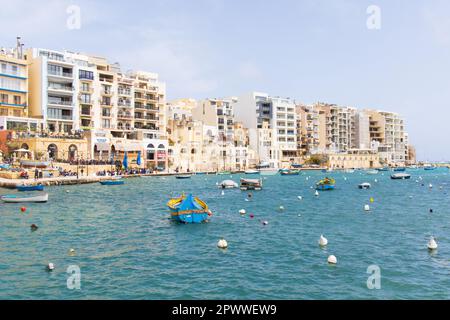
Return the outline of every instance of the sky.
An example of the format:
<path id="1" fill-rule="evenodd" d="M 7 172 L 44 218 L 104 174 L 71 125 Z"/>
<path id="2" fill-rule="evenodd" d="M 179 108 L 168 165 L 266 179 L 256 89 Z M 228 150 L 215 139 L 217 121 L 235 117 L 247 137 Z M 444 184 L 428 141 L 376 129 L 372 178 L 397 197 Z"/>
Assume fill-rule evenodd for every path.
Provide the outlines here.
<path id="1" fill-rule="evenodd" d="M 398 112 L 404 117 L 411 142 L 416 147 L 418 159 L 432 161 L 450 160 L 450 124 L 450 0 L 416 0 L 412 1 L 390 0 L 277 0 L 149 0 L 145 1 L 25 0 L 0 0 L 0 47 L 14 47 L 16 36 L 21 36 L 26 47 L 36 47 L 87 53 L 106 57 L 111 62 L 120 62 L 123 71 L 132 69 L 159 73 L 161 80 L 167 83 L 167 100 L 189 97 L 197 99 L 236 96 L 252 91 L 262 91 L 274 96 L 290 97 L 298 102 L 309 103 L 320 101 L 362 109 L 369 108 Z M 80 8 L 80 28 L 68 28 L 67 23 L 71 19 L 73 11 L 67 12 L 71 5 Z M 369 29 L 366 23 L 374 17 L 368 7 L 374 5 L 379 9 L 379 29 Z"/>

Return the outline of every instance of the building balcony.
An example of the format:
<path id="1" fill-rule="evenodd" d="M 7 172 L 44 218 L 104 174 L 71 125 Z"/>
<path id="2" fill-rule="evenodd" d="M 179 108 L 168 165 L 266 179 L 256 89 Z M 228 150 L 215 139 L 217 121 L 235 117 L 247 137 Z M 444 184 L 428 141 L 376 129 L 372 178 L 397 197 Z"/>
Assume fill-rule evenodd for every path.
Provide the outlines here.
<path id="1" fill-rule="evenodd" d="M 129 108 L 133 107 L 131 105 L 131 103 L 119 102 L 118 102 L 118 106 L 120 107 Z"/>
<path id="2" fill-rule="evenodd" d="M 60 72 L 48 71 L 48 76 L 55 77 L 71 79 L 73 79 L 73 73 L 64 72 Z"/>
<path id="3" fill-rule="evenodd" d="M 132 115 L 124 114 L 119 113 L 117 116 L 117 118 L 124 119 L 133 119 L 133 116 Z"/>
<path id="4" fill-rule="evenodd" d="M 74 89 L 72 86 L 55 84 L 50 84 L 47 89 L 48 91 L 56 94 L 69 95 L 73 95 Z"/>
<path id="5" fill-rule="evenodd" d="M 71 101 L 63 101 L 53 100 L 49 100 L 48 103 L 48 105 L 60 106 L 69 107 L 73 107 L 73 102 Z"/>
<path id="6" fill-rule="evenodd" d="M 57 120 L 68 121 L 73 121 L 73 116 L 65 115 L 58 116 L 52 115 L 50 116 L 49 114 L 48 119 L 48 120 L 52 120 L 59 121 Z"/>

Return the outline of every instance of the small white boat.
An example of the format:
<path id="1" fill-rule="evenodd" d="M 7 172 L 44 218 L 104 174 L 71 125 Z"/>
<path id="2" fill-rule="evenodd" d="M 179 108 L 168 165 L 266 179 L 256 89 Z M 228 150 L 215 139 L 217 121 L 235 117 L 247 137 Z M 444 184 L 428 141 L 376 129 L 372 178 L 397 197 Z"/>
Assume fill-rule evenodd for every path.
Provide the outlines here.
<path id="1" fill-rule="evenodd" d="M 343 172 L 348 173 L 353 173 L 356 171 L 352 169 L 347 169 Z"/>
<path id="2" fill-rule="evenodd" d="M 247 170 L 243 173 L 248 174 L 258 174 L 261 172 L 257 170 L 253 170 L 249 169 L 251 170 Z"/>
<path id="3" fill-rule="evenodd" d="M 219 188 L 226 189 L 238 188 L 240 186 L 235 181 L 231 180 L 224 180 L 219 184 Z"/>
<path id="4" fill-rule="evenodd" d="M 411 175 L 406 173 L 396 173 L 392 175 L 391 174 L 391 179 L 400 179 L 398 180 L 410 179 L 411 177 Z"/>
<path id="5" fill-rule="evenodd" d="M 371 188 L 371 184 L 366 182 L 359 184 L 358 187 L 360 189 L 369 189 Z"/>
<path id="6" fill-rule="evenodd" d="M 18 195 L 5 195 L 0 198 L 3 202 L 8 203 L 43 203 L 48 201 L 48 193 L 42 193 L 44 194 L 26 196 Z"/>
<path id="7" fill-rule="evenodd" d="M 378 170 L 368 170 L 366 173 L 370 175 L 374 175 L 378 174 Z"/>

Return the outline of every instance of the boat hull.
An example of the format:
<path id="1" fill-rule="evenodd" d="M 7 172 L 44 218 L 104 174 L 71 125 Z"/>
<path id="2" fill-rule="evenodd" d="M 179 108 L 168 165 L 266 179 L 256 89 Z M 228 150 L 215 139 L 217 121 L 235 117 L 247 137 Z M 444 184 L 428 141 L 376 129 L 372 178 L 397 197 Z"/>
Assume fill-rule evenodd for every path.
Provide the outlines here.
<path id="1" fill-rule="evenodd" d="M 7 195 L 3 196 L 0 198 L 3 202 L 8 203 L 44 203 L 48 201 L 48 194 L 46 193 L 44 194 L 35 196 L 31 196 L 27 197 L 26 196 L 22 197 L 14 195 Z"/>
<path id="2" fill-rule="evenodd" d="M 189 179 L 192 177 L 189 175 L 179 175 L 181 176 L 176 176 L 176 179 Z"/>
<path id="3" fill-rule="evenodd" d="M 172 219 L 176 221 L 181 223 L 190 224 L 197 224 L 205 222 L 208 218 L 209 217 L 208 213 L 199 213 L 183 214 L 179 215 L 175 212 L 176 213 L 172 213 Z"/>
<path id="4" fill-rule="evenodd" d="M 411 175 L 407 174 L 393 174 L 395 175 L 391 175 L 391 179 L 396 180 L 401 180 L 410 179 L 411 177 Z"/>
<path id="5" fill-rule="evenodd" d="M 42 191 L 44 190 L 44 186 L 42 185 L 37 185 L 35 186 L 17 186 L 17 190 L 21 192 L 32 191 Z"/>
<path id="6" fill-rule="evenodd" d="M 123 185 L 124 183 L 125 182 L 120 180 L 118 181 L 100 181 L 100 184 L 103 185 L 109 186 L 116 185 Z"/>
<path id="7" fill-rule="evenodd" d="M 335 186 L 333 185 L 317 185 L 316 188 L 316 190 L 321 191 L 325 191 L 334 190 L 335 188 Z"/>

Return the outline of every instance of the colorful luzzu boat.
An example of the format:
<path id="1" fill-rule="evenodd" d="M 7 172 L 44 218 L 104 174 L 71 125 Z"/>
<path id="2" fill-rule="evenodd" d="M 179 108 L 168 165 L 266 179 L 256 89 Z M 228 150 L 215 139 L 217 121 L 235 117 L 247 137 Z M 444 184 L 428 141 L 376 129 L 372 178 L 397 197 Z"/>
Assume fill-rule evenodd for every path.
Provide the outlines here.
<path id="1" fill-rule="evenodd" d="M 208 208 L 207 204 L 198 198 L 193 196 L 190 194 L 187 196 L 182 195 L 181 197 L 172 199 L 166 205 L 170 208 L 172 218 L 179 222 L 184 223 L 200 223 L 204 222 L 212 215 L 210 210 Z"/>
<path id="2" fill-rule="evenodd" d="M 335 187 L 335 180 L 331 178 L 326 178 L 321 180 L 317 183 L 316 184 L 316 190 L 323 191 L 329 190 L 333 190 Z"/>

